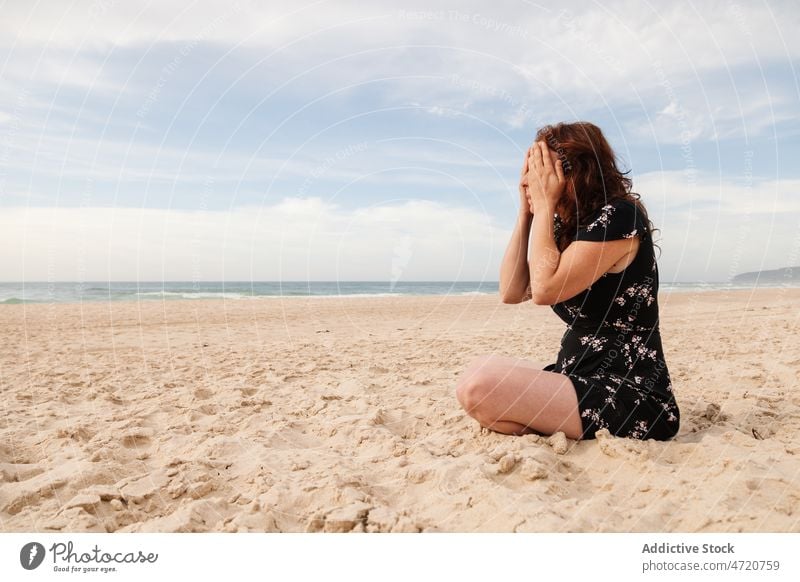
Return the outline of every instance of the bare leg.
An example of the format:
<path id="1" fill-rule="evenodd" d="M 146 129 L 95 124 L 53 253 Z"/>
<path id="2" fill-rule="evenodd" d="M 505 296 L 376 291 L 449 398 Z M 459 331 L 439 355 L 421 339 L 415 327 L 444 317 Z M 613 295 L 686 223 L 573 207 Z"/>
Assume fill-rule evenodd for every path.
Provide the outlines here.
<path id="1" fill-rule="evenodd" d="M 480 356 L 472 362 L 462 376 L 456 388 L 456 396 L 466 412 L 486 428 L 507 434 L 524 434 L 532 432 L 548 435 L 562 430 L 569 438 L 578 439 L 582 434 L 582 425 L 579 413 L 577 395 L 571 380 L 565 375 L 543 370 L 540 364 L 523 359 L 497 355 Z"/>
<path id="2" fill-rule="evenodd" d="M 530 427 L 517 422 L 501 420 L 499 420 L 485 427 L 496 432 L 515 435 L 532 434 L 538 433 L 539 432 Z"/>

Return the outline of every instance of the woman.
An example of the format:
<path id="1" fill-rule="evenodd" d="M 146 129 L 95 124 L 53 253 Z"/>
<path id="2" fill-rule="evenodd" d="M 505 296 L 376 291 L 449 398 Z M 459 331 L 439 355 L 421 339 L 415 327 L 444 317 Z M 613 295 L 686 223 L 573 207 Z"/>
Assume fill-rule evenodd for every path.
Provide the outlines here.
<path id="1" fill-rule="evenodd" d="M 590 123 L 562 123 L 540 129 L 524 161 L 520 183 L 520 213 L 501 266 L 500 293 L 503 303 L 518 303 L 531 299 L 535 305 L 549 305 L 567 325 L 556 362 L 544 366 L 524 359 L 495 355 L 481 356 L 472 362 L 460 379 L 455 394 L 465 411 L 483 426 L 497 432 L 518 435 L 527 433 L 550 434 L 561 431 L 571 439 L 591 439 L 603 428 L 620 437 L 668 440 L 678 432 L 680 419 L 660 339 L 657 293 L 659 281 L 651 234 L 654 229 L 637 194 L 631 192 L 632 182 L 617 167 L 614 153 L 599 128 Z"/>

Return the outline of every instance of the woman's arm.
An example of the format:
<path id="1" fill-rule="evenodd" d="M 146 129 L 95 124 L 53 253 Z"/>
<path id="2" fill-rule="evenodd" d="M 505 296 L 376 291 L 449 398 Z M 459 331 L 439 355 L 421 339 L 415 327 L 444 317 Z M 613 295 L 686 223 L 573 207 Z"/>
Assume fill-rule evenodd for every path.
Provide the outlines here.
<path id="1" fill-rule="evenodd" d="M 532 284 L 533 303 L 542 304 L 552 285 L 553 277 L 559 266 L 561 255 L 554 238 L 554 219 L 556 207 L 566 188 L 566 182 L 562 165 L 563 161 L 559 158 L 554 163 L 551 158 L 549 146 L 541 140 L 535 143 L 529 156 L 529 170 L 530 196 L 535 216 L 531 246 L 530 273 L 533 279 Z"/>
<path id="2" fill-rule="evenodd" d="M 504 256 L 500 272 L 499 289 L 501 299 L 503 303 L 514 304 L 523 302 L 531 298 L 530 291 L 530 277 L 529 266 L 527 257 L 530 232 L 533 220 L 533 216 L 527 208 L 522 208 L 519 213 L 514 230 Z"/>
<path id="3" fill-rule="evenodd" d="M 510 304 L 519 303 L 531 299 L 530 286 L 530 273 L 527 255 L 531 228 L 533 220 L 532 205 L 528 190 L 528 172 L 531 147 L 526 153 L 522 168 L 519 187 L 520 201 L 520 206 L 516 224 L 502 262 L 499 283 L 499 292 L 502 302 Z"/>
<path id="4" fill-rule="evenodd" d="M 541 206 L 536 207 L 536 215 L 531 244 L 530 271 L 533 275 L 532 293 L 534 303 L 539 305 L 547 304 L 551 286 L 553 286 L 554 276 L 559 267 L 562 255 L 555 244 L 554 235 L 554 223 L 555 205 L 550 201 L 540 201 Z"/>

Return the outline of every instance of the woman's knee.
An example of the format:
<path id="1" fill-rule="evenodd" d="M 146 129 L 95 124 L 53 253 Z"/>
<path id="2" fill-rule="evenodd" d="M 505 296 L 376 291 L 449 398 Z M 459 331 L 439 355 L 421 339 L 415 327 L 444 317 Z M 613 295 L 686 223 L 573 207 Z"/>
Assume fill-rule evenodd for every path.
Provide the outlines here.
<path id="1" fill-rule="evenodd" d="M 488 386 L 491 382 L 490 375 L 484 371 L 476 370 L 463 378 L 456 387 L 456 398 L 466 412 L 474 416 L 478 412 L 482 405 L 485 405 L 489 394 Z"/>
<path id="2" fill-rule="evenodd" d="M 456 397 L 461 406 L 466 412 L 471 413 L 476 409 L 480 402 L 480 384 L 473 379 L 469 380 L 470 381 L 462 380 L 456 387 Z"/>
<path id="3" fill-rule="evenodd" d="M 474 358 L 467 367 L 456 387 L 456 398 L 467 414 L 480 421 L 494 421 L 491 417 L 493 404 L 491 400 L 491 393 L 497 385 L 497 368 L 493 363 L 496 357 L 493 353 Z"/>

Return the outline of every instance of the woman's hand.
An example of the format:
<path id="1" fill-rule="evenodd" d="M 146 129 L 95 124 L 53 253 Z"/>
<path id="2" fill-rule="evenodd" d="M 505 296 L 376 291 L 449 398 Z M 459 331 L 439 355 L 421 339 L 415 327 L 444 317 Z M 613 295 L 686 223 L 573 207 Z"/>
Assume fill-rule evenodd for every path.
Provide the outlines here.
<path id="1" fill-rule="evenodd" d="M 520 213 L 524 215 L 531 215 L 533 212 L 533 206 L 531 201 L 528 181 L 529 171 L 529 161 L 533 150 L 533 146 L 527 150 L 524 160 L 519 184 L 520 202 Z"/>
<path id="2" fill-rule="evenodd" d="M 534 212 L 537 207 L 546 207 L 554 208 L 564 192 L 566 185 L 561 159 L 556 159 L 554 163 L 549 150 L 544 141 L 537 141 L 531 149 L 528 160 L 527 189 L 528 195 L 531 200 L 531 211 Z"/>

